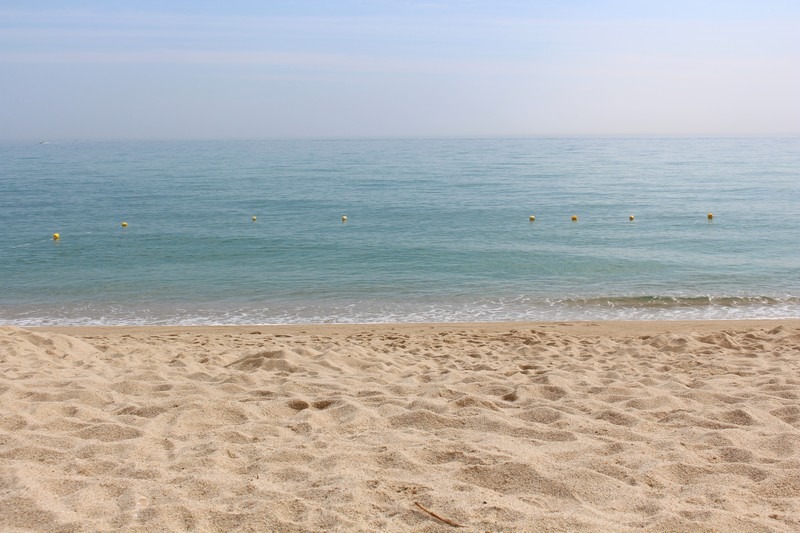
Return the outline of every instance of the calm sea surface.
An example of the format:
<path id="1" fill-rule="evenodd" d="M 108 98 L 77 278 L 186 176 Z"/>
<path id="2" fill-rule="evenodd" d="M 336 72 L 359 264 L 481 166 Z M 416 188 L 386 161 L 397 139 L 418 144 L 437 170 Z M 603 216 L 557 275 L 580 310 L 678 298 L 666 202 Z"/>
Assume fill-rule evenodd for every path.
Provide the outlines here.
<path id="1" fill-rule="evenodd" d="M 541 320 L 765 318 L 800 317 L 800 139 L 536 139 L 446 140 L 0 143 L 0 325 L 137 324 L 215 324 Z"/>

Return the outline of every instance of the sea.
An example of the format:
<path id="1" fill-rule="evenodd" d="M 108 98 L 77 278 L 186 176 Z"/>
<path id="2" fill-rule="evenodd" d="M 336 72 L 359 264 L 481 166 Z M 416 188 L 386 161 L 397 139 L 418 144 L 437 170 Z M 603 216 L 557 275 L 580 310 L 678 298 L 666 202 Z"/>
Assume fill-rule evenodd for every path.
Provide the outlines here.
<path id="1" fill-rule="evenodd" d="M 0 142 L 0 325 L 170 325 L 521 321 L 765 319 L 800 318 L 800 138 L 534 138 L 204 141 Z"/>

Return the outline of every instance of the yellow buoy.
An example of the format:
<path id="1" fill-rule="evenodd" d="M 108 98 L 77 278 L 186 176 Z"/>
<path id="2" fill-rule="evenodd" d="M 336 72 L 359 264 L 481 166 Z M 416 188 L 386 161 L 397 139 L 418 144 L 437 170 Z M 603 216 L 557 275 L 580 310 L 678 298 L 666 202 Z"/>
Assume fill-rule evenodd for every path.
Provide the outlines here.
<path id="1" fill-rule="evenodd" d="M 629 218 L 630 221 L 634 221 L 634 217 L 635 219 L 634 215 L 630 215 Z"/>
<path id="2" fill-rule="evenodd" d="M 707 216 L 708 219 L 711 220 L 712 220 L 714 215 L 712 214 L 714 213 L 708 213 Z"/>
<path id="3" fill-rule="evenodd" d="M 251 220 L 254 222 L 258 221 L 257 220 L 257 217 L 256 216 L 252 216 Z"/>
<path id="4" fill-rule="evenodd" d="M 573 215 L 571 218 L 572 221 L 578 221 L 578 217 L 577 215 Z"/>
<path id="5" fill-rule="evenodd" d="M 53 240 L 59 240 L 60 238 L 60 234 L 58 233 L 54 233 L 52 236 Z"/>
<path id="6" fill-rule="evenodd" d="M 128 227 L 128 223 L 124 221 L 122 222 L 121 223 L 121 227 L 125 228 Z"/>
<path id="7" fill-rule="evenodd" d="M 536 216 L 532 215 L 531 214 L 529 218 L 530 222 L 534 222 L 535 221 L 535 217 Z"/>
<path id="8" fill-rule="evenodd" d="M 341 217 L 342 223 L 346 223 L 348 219 L 349 218 L 345 215 L 344 215 Z"/>

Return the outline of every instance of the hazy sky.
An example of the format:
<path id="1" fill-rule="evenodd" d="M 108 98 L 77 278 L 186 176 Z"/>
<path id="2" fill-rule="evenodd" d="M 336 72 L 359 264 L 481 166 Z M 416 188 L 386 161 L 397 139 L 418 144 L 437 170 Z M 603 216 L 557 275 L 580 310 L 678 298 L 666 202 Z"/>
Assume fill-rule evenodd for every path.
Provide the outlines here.
<path id="1" fill-rule="evenodd" d="M 741 135 L 800 134 L 800 1 L 794 0 L 629 0 L 490 0 L 184 1 L 1 1 L 0 6 L 0 139 L 217 138 L 370 137 L 516 135 Z"/>

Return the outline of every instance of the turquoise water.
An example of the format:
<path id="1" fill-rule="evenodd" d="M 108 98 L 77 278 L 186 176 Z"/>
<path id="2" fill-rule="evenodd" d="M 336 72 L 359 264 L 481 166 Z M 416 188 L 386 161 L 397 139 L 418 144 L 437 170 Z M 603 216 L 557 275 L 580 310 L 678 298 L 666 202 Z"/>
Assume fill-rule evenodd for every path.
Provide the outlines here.
<path id="1" fill-rule="evenodd" d="M 189 324 L 541 320 L 769 318 L 800 316 L 800 139 L 529 139 L 129 142 L 0 143 L 0 324 L 29 325 L 80 324 Z"/>

